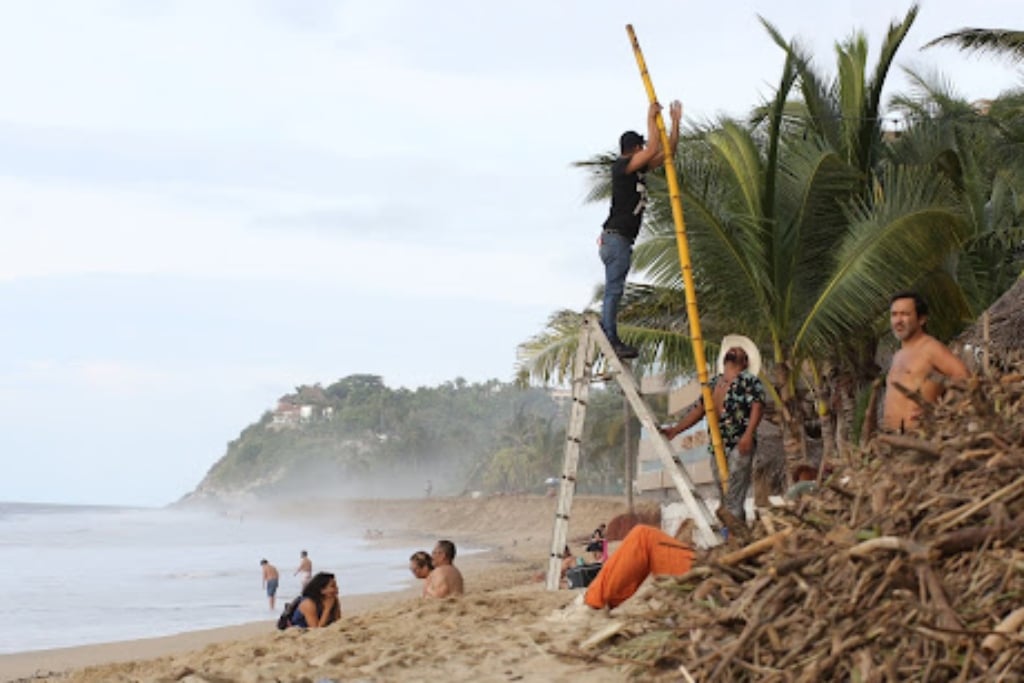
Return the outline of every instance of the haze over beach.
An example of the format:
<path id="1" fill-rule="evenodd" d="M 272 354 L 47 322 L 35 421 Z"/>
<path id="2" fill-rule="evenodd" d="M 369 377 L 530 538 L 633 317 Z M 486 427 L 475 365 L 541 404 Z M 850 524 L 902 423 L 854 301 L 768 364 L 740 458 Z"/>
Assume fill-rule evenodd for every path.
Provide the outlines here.
<path id="1" fill-rule="evenodd" d="M 495 681 L 747 680 L 987 680 L 1021 680 L 1024 504 L 1022 250 L 1022 0 L 857 2 L 489 2 L 388 0 L 58 0 L 0 4 L 0 321 L 0 683 Z M 614 355 L 633 358 L 650 411 L 641 410 L 611 349 L 586 370 L 594 388 L 586 398 L 540 385 L 566 368 L 579 318 L 605 279 L 596 248 L 613 186 L 616 213 L 629 193 L 620 262 L 646 208 L 633 274 L 620 319 L 629 348 L 614 340 Z M 651 194 L 610 163 L 623 130 L 646 132 L 647 97 L 624 27 L 633 25 L 662 104 L 682 100 L 684 137 L 677 149 L 696 259 L 677 270 L 678 213 L 652 160 Z M 725 466 L 682 430 L 700 410 L 670 428 L 677 391 L 703 384 L 709 412 L 731 435 L 728 496 L 710 474 Z M 683 347 L 680 273 L 696 273 L 710 355 L 722 341 L 717 380 L 680 387 L 700 353 Z M 274 628 L 283 604 L 321 585 L 333 603 L 301 602 L 311 628 Z M 982 28 L 982 49 L 936 38 L 969 27 Z M 336 585 L 296 564 L 335 574 L 342 615 L 330 624 Z M 633 169 L 657 153 L 652 147 L 614 166 Z M 690 505 L 667 508 L 672 478 Z M 431 574 L 412 552 L 435 549 Z M 596 576 L 585 601 L 576 579 Z M 877 414 L 889 432 L 870 437 Z M 692 502 L 683 480 L 713 511 Z"/>
<path id="2" fill-rule="evenodd" d="M 333 381 L 351 373 L 379 373 L 390 386 L 432 385 L 453 379 L 512 378 L 516 345 L 539 331 L 553 310 L 585 307 L 602 276 L 594 242 L 607 207 L 585 203 L 586 177 L 571 163 L 613 148 L 622 129 L 642 127 L 646 101 L 623 27 L 634 23 L 661 99 L 681 98 L 687 123 L 745 111 L 773 89 L 784 57 L 758 22 L 759 13 L 831 65 L 831 43 L 859 27 L 875 51 L 890 20 L 905 13 L 910 3 L 829 3 L 525 2 L 499 6 L 466 2 L 102 2 L 6 3 L 0 10 L 3 104 L 0 108 L 0 313 L 5 324 L 0 389 L 1 501 L 160 506 L 191 490 L 241 430 L 297 384 Z M 996 60 L 970 58 L 951 48 L 919 49 L 936 36 L 966 26 L 1020 24 L 1017 0 L 966 3 L 927 0 L 896 62 L 939 70 L 968 98 L 990 97 L 1019 82 L 1019 72 Z M 887 88 L 902 88 L 907 81 L 896 67 Z"/>

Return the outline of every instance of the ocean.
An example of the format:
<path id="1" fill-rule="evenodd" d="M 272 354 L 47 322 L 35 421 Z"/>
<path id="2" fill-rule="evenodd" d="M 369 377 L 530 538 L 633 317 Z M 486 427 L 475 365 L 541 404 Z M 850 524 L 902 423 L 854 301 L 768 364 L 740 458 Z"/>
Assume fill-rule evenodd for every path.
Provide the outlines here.
<path id="1" fill-rule="evenodd" d="M 293 576 L 301 550 L 307 550 L 315 571 L 331 571 L 338 577 L 343 611 L 345 596 L 399 590 L 412 584 L 407 557 L 417 548 L 377 547 L 359 537 L 346 536 L 330 530 L 344 523 L 287 523 L 236 514 L 230 516 L 198 511 L 10 503 L 0 503 L 0 654 L 128 640 L 266 620 L 269 627 L 286 602 L 300 593 L 298 577 Z M 260 559 L 265 558 L 277 567 L 282 577 L 273 614 L 261 585 Z"/>

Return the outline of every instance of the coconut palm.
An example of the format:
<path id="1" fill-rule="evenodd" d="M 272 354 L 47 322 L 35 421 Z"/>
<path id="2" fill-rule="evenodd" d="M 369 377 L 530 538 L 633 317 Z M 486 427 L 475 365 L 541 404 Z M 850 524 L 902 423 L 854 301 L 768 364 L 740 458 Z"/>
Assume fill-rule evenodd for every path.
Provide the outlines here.
<path id="1" fill-rule="evenodd" d="M 914 71 L 907 71 L 915 87 L 913 93 L 894 97 L 892 103 L 911 125 L 891 146 L 891 154 L 905 163 L 928 164 L 947 177 L 956 189 L 968 226 L 968 233 L 957 259 L 948 263 L 948 274 L 958 285 L 951 293 L 957 296 L 968 320 L 973 320 L 1016 281 L 1024 262 L 1021 246 L 1024 242 L 1024 161 L 1018 154 L 1024 139 L 1024 92 L 1009 93 L 986 102 L 983 107 L 968 102 L 938 77 L 925 77 Z M 938 329 L 939 335 L 949 337 L 957 328 Z"/>

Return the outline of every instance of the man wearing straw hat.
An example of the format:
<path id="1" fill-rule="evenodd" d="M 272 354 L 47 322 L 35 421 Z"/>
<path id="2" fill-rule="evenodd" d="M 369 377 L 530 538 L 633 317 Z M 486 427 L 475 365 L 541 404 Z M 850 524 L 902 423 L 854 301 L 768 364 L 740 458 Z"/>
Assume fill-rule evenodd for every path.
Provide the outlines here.
<path id="1" fill-rule="evenodd" d="M 728 335 L 723 339 L 718 360 L 718 375 L 711 379 L 713 399 L 718 416 L 723 446 L 727 456 L 728 476 L 728 487 L 721 504 L 740 521 L 746 521 L 745 501 L 751 483 L 753 462 L 756 449 L 756 431 L 763 414 L 766 397 L 764 386 L 758 378 L 761 365 L 761 356 L 755 344 L 749 338 L 739 335 Z M 706 415 L 702 399 L 692 405 L 676 425 L 660 431 L 669 440 L 693 426 Z M 716 484 L 721 492 L 720 476 L 712 445 L 708 444 L 711 451 L 711 467 Z"/>
<path id="2" fill-rule="evenodd" d="M 599 255 L 605 267 L 605 287 L 602 308 L 601 326 L 618 356 L 624 360 L 638 357 L 637 349 L 622 342 L 618 335 L 617 315 L 631 261 L 633 243 L 638 236 L 647 199 L 645 173 L 664 163 L 665 155 L 661 147 L 657 123 L 662 107 L 655 101 L 649 107 L 647 121 L 647 139 L 634 131 L 627 131 L 620 136 L 620 155 L 612 165 L 612 194 L 609 215 L 603 225 L 603 231 L 599 239 Z M 669 144 L 674 150 L 678 143 L 682 104 L 676 100 L 669 106 L 672 123 Z"/>

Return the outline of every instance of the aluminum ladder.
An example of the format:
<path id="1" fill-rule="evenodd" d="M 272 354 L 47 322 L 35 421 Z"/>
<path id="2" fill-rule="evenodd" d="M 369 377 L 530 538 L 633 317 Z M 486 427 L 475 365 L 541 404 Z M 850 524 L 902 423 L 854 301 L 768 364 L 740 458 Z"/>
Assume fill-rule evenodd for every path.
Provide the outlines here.
<path id="1" fill-rule="evenodd" d="M 567 429 L 564 460 L 553 530 L 546 584 L 547 590 L 558 590 L 560 581 L 562 557 L 567 538 L 575 487 L 590 384 L 605 377 L 594 377 L 593 372 L 598 348 L 601 350 L 609 375 L 617 381 L 639 420 L 650 435 L 658 434 L 658 425 L 653 412 L 640 395 L 638 384 L 628 365 L 617 357 L 595 313 L 585 313 L 583 319 L 578 346 L 574 361 L 572 381 L 572 401 Z M 656 451 L 696 524 L 696 541 L 701 547 L 710 548 L 722 543 L 722 538 L 715 530 L 717 522 L 684 469 L 677 463 L 668 441 L 664 437 L 652 439 Z"/>

